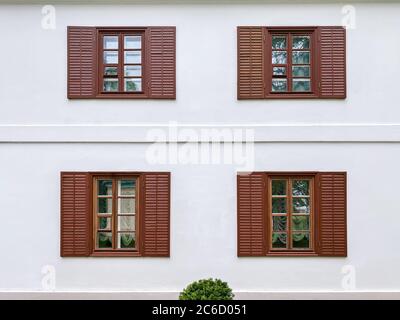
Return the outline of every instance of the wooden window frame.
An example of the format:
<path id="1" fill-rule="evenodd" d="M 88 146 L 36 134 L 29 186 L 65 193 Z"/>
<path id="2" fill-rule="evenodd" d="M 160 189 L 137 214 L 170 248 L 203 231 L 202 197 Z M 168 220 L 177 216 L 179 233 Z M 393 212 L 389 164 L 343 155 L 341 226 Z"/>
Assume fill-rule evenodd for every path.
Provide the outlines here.
<path id="1" fill-rule="evenodd" d="M 90 256 L 97 257 L 127 257 L 142 256 L 142 230 L 141 189 L 141 173 L 125 173 L 113 172 L 105 173 L 90 173 L 90 186 L 91 190 L 90 194 L 91 214 L 91 233 Z M 136 178 L 135 207 L 135 224 L 136 248 L 132 249 L 120 249 L 116 248 L 116 242 L 118 238 L 117 222 L 118 220 L 117 206 L 118 196 L 117 186 L 114 182 L 120 179 L 128 179 L 131 178 Z M 96 182 L 101 179 L 108 180 L 113 180 L 112 203 L 113 201 L 112 210 L 112 225 L 113 249 L 100 249 L 96 247 L 97 223 L 98 216 L 96 208 L 97 199 L 98 199 Z"/>
<path id="2" fill-rule="evenodd" d="M 143 27 L 96 27 L 97 35 L 97 56 L 96 77 L 97 81 L 96 94 L 96 98 L 115 99 L 124 99 L 147 98 L 149 97 L 148 78 L 147 72 L 149 67 L 147 61 L 147 28 Z M 133 65 L 124 63 L 124 43 L 123 39 L 125 35 L 142 36 L 141 51 L 141 67 L 142 91 L 128 92 L 123 91 L 124 83 L 124 65 Z M 119 92 L 109 92 L 103 91 L 103 74 L 105 65 L 103 58 L 103 36 L 118 36 L 118 62 L 117 66 L 118 68 Z M 110 49 L 110 51 L 117 51 L 114 49 Z M 136 51 L 128 49 L 127 51 Z"/>
<path id="3" fill-rule="evenodd" d="M 271 99 L 280 99 L 319 98 L 319 76 L 318 69 L 319 71 L 317 36 L 317 27 L 265 27 L 264 32 L 265 72 L 264 70 L 265 80 L 265 97 Z M 291 88 L 292 75 L 292 51 L 290 39 L 295 35 L 303 35 L 310 36 L 310 66 L 311 70 L 310 77 L 311 84 L 310 87 L 311 91 L 307 92 L 272 92 L 272 81 L 273 75 L 272 71 L 273 67 L 272 60 L 272 35 L 285 35 L 287 38 L 287 62 L 286 66 L 287 70 L 287 89 Z"/>
<path id="4" fill-rule="evenodd" d="M 265 215 L 266 223 L 264 223 L 265 228 L 266 254 L 268 256 L 318 256 L 317 246 L 318 242 L 318 194 L 317 189 L 318 181 L 316 172 L 266 172 L 265 201 Z M 271 182 L 273 180 L 283 179 L 292 180 L 301 179 L 313 181 L 310 184 L 310 197 L 313 201 L 310 201 L 311 206 L 310 213 L 310 249 L 272 249 L 272 239 L 271 239 L 273 230 L 272 219 L 272 208 L 271 201 L 272 197 Z M 288 248 L 290 248 L 290 243 L 291 239 L 290 234 L 291 230 L 290 226 L 291 222 L 290 220 L 291 216 L 291 196 L 289 195 L 290 187 L 288 183 L 287 188 L 287 220 Z"/>

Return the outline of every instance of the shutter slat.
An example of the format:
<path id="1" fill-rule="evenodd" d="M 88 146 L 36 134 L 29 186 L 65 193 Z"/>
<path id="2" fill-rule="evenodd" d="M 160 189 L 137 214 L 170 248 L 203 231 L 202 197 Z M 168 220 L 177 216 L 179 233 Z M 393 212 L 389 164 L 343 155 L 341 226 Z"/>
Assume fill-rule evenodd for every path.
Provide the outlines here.
<path id="1" fill-rule="evenodd" d="M 84 172 L 63 172 L 61 175 L 61 257 L 74 256 L 89 256 L 89 241 L 90 237 L 89 218 L 89 174 Z"/>
<path id="2" fill-rule="evenodd" d="M 341 27 L 319 27 L 320 43 L 320 89 L 319 96 L 322 98 L 346 98 L 346 30 Z"/>
<path id="3" fill-rule="evenodd" d="M 265 239 L 264 214 L 265 192 L 264 187 L 265 175 L 262 173 L 251 173 L 249 174 L 239 174 L 237 178 L 238 216 L 238 256 L 261 256 L 265 255 Z"/>
<path id="4" fill-rule="evenodd" d="M 68 99 L 81 98 L 94 98 L 96 93 L 96 29 L 93 27 L 70 27 L 68 29 Z"/>
<path id="5" fill-rule="evenodd" d="M 320 228 L 319 241 L 320 239 L 319 255 L 324 256 L 336 256 L 343 257 L 347 256 L 347 234 L 346 211 L 346 173 L 319 173 L 320 189 L 320 207 L 319 222 Z"/>
<path id="6" fill-rule="evenodd" d="M 238 95 L 238 99 L 257 99 L 264 98 L 264 70 L 263 35 L 263 27 L 238 27 Z"/>
<path id="7" fill-rule="evenodd" d="M 148 66 L 149 70 L 149 96 L 152 98 L 175 99 L 176 95 L 176 34 L 176 27 L 150 27 L 148 33 L 149 44 L 148 57 L 149 62 Z"/>
<path id="8" fill-rule="evenodd" d="M 170 173 L 145 173 L 143 176 L 144 181 L 143 185 L 144 193 L 143 202 L 144 224 L 143 222 L 144 230 L 143 235 L 144 239 L 143 246 L 143 256 L 162 256 L 169 257 L 170 253 Z"/>

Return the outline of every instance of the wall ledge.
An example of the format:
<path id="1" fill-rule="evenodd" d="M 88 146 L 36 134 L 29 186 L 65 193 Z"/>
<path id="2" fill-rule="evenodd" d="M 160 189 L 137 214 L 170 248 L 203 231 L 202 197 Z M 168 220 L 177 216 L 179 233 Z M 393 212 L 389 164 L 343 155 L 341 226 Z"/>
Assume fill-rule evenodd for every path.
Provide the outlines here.
<path id="1" fill-rule="evenodd" d="M 163 124 L 60 124 L 26 125 L 12 124 L 0 125 L 0 143 L 142 143 L 165 142 L 241 142 L 245 141 L 258 143 L 269 142 L 400 142 L 400 124 L 272 124 L 182 124 L 174 122 Z"/>

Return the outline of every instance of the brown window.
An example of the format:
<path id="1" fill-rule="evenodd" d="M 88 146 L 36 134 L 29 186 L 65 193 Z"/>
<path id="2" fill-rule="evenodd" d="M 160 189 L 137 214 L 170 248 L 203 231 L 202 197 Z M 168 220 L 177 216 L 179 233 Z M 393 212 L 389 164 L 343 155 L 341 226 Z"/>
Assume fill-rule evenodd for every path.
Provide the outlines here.
<path id="1" fill-rule="evenodd" d="M 175 27 L 147 27 L 143 28 L 127 27 L 122 28 L 106 27 L 68 27 L 68 98 L 151 98 L 175 99 Z"/>
<path id="2" fill-rule="evenodd" d="M 238 175 L 238 256 L 272 256 L 276 255 L 325 256 L 347 256 L 346 219 L 346 173 L 338 172 L 275 173 L 267 172 L 255 172 L 248 174 L 244 173 Z"/>
<path id="3" fill-rule="evenodd" d="M 101 173 L 79 172 L 62 172 L 61 177 L 61 256 L 169 256 L 169 227 L 170 173 Z"/>
<path id="4" fill-rule="evenodd" d="M 238 99 L 286 98 L 346 98 L 345 58 L 345 29 L 341 27 L 238 27 Z"/>
<path id="5" fill-rule="evenodd" d="M 136 226 L 140 225 L 137 196 L 139 183 L 139 177 L 127 175 L 115 176 L 100 175 L 93 178 L 93 185 L 94 191 L 93 196 L 94 232 L 94 251 L 104 252 L 107 251 L 120 251 L 122 252 L 138 250 L 137 242 L 138 236 Z"/>

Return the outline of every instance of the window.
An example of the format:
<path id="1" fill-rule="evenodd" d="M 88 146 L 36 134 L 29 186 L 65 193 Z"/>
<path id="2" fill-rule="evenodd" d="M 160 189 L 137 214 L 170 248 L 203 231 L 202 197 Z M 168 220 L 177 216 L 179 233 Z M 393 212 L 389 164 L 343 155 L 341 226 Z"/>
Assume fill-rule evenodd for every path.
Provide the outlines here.
<path id="1" fill-rule="evenodd" d="M 346 30 L 342 27 L 293 27 L 238 27 L 238 99 L 273 99 L 329 98 L 342 99 L 346 98 Z"/>
<path id="2" fill-rule="evenodd" d="M 100 42 L 102 45 L 100 49 L 100 55 L 99 74 L 101 75 L 100 84 L 100 91 L 102 94 L 125 93 L 123 94 L 143 93 L 143 75 L 145 71 L 143 68 L 144 61 L 143 54 L 143 32 L 100 32 Z"/>
<path id="3" fill-rule="evenodd" d="M 130 257 L 151 256 L 168 257 L 170 253 L 170 173 L 166 172 L 61 172 L 61 257 L 68 257 Z"/>
<path id="4" fill-rule="evenodd" d="M 175 41 L 176 35 L 175 27 L 68 27 L 68 99 L 84 99 L 97 98 L 116 99 L 124 98 L 133 99 L 138 98 L 175 99 L 176 76 L 175 71 Z"/>
<path id="5" fill-rule="evenodd" d="M 268 216 L 270 229 L 268 233 L 270 238 L 268 242 L 270 251 L 283 251 L 312 250 L 314 234 L 313 229 L 314 222 L 313 193 L 314 177 L 269 176 L 268 187 L 269 192 L 268 197 Z"/>
<path id="6" fill-rule="evenodd" d="M 103 176 L 99 177 L 95 177 L 93 182 L 95 193 L 93 206 L 94 210 L 94 225 L 95 251 L 137 251 L 137 234 L 136 226 L 138 226 L 138 214 L 137 205 L 138 207 L 137 195 L 138 177 L 132 176 L 124 176 L 112 177 Z"/>
<path id="7" fill-rule="evenodd" d="M 346 172 L 253 172 L 251 173 L 240 173 L 237 178 L 238 198 L 238 256 L 332 256 L 343 257 L 347 256 L 346 195 Z"/>
<path id="8" fill-rule="evenodd" d="M 270 32 L 269 37 L 271 62 L 268 66 L 267 73 L 268 81 L 271 85 L 269 88 L 269 94 L 294 93 L 314 93 L 313 70 L 313 63 L 314 59 L 313 44 L 314 40 L 313 33 L 307 32 Z"/>

